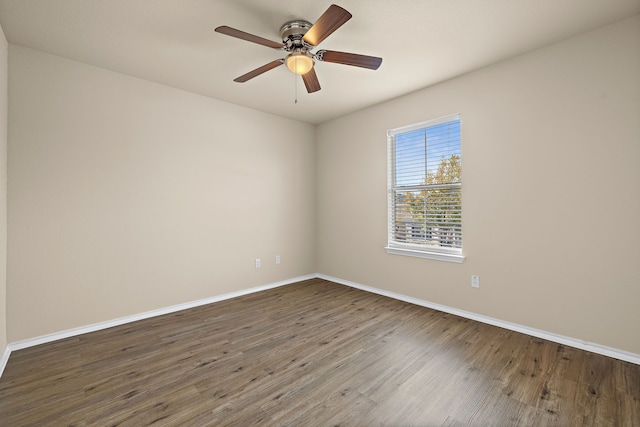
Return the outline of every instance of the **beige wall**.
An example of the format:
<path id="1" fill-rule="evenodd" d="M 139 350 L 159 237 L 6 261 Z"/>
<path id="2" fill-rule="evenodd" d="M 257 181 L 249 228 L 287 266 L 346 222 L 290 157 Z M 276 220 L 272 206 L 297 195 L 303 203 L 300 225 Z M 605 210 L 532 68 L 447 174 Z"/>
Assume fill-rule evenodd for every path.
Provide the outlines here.
<path id="1" fill-rule="evenodd" d="M 10 161 L 8 173 L 9 232 L 7 293 L 9 342 L 26 339 L 314 273 L 315 175 L 314 126 L 247 109 L 10 44 L 9 51 L 9 104 L 11 108 L 8 149 Z M 261 258 L 264 266 L 256 270 L 254 259 Z M 275 255 L 281 255 L 282 264 L 275 266 Z"/>
<path id="2" fill-rule="evenodd" d="M 328 275 L 503 320 L 640 354 L 640 243 L 640 16 L 558 43 L 319 126 L 317 134 L 318 176 L 318 271 Z M 462 116 L 464 252 L 467 258 L 462 265 L 386 254 L 386 130 L 457 112 Z M 470 275 L 480 275 L 481 289 L 470 288 Z"/>
<path id="3" fill-rule="evenodd" d="M 6 271 L 7 229 L 7 134 L 8 112 L 7 104 L 8 98 L 7 88 L 8 80 L 8 43 L 0 26 L 0 354 L 3 352 L 7 343 L 6 288 Z"/>

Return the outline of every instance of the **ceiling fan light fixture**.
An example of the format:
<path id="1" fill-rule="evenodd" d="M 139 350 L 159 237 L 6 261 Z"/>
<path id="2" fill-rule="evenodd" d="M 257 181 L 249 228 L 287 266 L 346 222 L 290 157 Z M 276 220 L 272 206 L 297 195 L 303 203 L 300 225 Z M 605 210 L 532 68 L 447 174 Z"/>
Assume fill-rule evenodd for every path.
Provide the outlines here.
<path id="1" fill-rule="evenodd" d="M 295 51 L 288 55 L 286 59 L 286 65 L 289 70 L 294 73 L 298 75 L 303 75 L 310 71 L 314 67 L 314 62 L 312 58 L 307 54 L 303 52 L 299 51 Z"/>
<path id="2" fill-rule="evenodd" d="M 227 26 L 220 26 L 215 29 L 216 32 L 285 52 L 286 57 L 272 61 L 234 79 L 235 82 L 243 83 L 279 66 L 285 64 L 290 71 L 296 75 L 300 75 L 304 83 L 308 93 L 318 92 L 321 88 L 315 70 L 315 61 L 334 63 L 365 68 L 375 70 L 381 65 L 382 58 L 344 52 L 328 50 L 321 50 L 316 53 L 312 52 L 320 43 L 350 19 L 352 15 L 341 7 L 333 4 L 312 24 L 307 21 L 298 19 L 287 22 L 281 27 L 280 32 L 282 42 L 277 42 Z"/>

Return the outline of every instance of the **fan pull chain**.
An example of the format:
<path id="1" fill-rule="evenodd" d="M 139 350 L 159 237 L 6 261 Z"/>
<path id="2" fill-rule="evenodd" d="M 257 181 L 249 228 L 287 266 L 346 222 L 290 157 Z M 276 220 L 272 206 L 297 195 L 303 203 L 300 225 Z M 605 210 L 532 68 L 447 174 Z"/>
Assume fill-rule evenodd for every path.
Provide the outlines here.
<path id="1" fill-rule="evenodd" d="M 294 104 L 296 104 L 297 106 L 298 100 L 298 82 L 297 75 L 294 74 L 294 83 L 295 97 Z"/>

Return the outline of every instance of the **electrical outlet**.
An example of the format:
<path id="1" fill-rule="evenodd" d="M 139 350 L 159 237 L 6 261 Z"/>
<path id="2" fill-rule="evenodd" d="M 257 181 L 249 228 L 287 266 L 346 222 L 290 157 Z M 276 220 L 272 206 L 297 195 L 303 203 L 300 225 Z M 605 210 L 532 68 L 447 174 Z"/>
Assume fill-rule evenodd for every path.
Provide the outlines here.
<path id="1" fill-rule="evenodd" d="M 479 288 L 480 286 L 479 276 L 477 275 L 472 275 L 471 278 L 471 286 L 474 288 Z"/>
<path id="2" fill-rule="evenodd" d="M 256 259 L 255 262 L 255 267 L 258 268 L 261 266 L 261 261 L 260 259 Z"/>
<path id="3" fill-rule="evenodd" d="M 281 256 L 277 255 L 275 257 L 275 264 L 280 264 L 280 257 Z"/>

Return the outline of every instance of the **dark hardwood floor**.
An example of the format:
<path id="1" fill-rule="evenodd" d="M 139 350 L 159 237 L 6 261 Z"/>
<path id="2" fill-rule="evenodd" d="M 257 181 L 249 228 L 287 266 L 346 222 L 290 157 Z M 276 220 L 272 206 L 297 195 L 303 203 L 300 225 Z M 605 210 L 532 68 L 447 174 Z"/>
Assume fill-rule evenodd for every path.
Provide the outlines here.
<path id="1" fill-rule="evenodd" d="M 0 381 L 0 426 L 211 426 L 334 426 L 640 426 L 640 366 L 573 348 L 318 279 L 314 279 L 217 303 L 13 352 Z"/>

